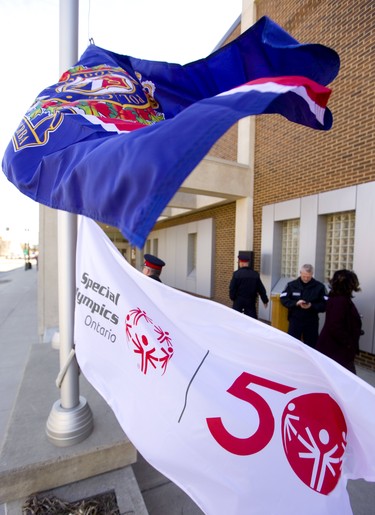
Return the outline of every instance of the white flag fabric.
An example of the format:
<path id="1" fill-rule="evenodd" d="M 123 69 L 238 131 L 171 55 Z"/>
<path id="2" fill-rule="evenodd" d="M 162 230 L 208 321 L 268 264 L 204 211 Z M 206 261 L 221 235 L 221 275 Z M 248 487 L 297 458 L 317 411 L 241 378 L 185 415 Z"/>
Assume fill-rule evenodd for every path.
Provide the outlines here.
<path id="1" fill-rule="evenodd" d="M 375 482 L 375 389 L 328 358 L 280 331 L 215 302 L 194 297 L 151 279 L 128 264 L 97 224 L 88 218 L 80 217 L 77 251 L 77 268 L 75 334 L 76 353 L 80 368 L 86 377 L 110 405 L 125 433 L 146 460 L 183 489 L 207 515 L 317 515 L 352 514 L 346 487 L 347 479 L 361 478 Z"/>

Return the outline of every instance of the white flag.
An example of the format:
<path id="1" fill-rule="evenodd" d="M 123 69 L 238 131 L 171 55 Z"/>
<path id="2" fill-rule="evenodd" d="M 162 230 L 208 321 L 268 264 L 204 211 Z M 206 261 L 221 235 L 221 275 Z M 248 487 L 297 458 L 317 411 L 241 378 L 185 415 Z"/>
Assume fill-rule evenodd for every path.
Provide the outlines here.
<path id="1" fill-rule="evenodd" d="M 209 515 L 280 514 L 328 515 L 352 513 L 346 488 L 347 479 L 363 478 L 375 482 L 375 389 L 325 356 L 278 330 L 217 303 L 186 294 L 151 279 L 128 264 L 95 222 L 81 217 L 78 237 L 75 333 L 77 358 L 83 373 L 109 404 L 126 434 L 146 460 L 177 484 Z"/>

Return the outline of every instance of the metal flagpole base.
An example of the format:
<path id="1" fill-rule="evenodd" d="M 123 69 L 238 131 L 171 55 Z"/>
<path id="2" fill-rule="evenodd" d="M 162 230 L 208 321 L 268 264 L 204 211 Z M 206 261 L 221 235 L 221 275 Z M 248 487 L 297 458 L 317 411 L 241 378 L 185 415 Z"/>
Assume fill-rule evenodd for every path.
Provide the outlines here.
<path id="1" fill-rule="evenodd" d="M 91 410 L 85 398 L 81 396 L 79 397 L 80 403 L 75 407 L 70 409 L 62 408 L 60 399 L 53 404 L 46 426 L 46 432 L 47 436 L 52 443 L 59 447 L 65 447 L 79 443 L 87 438 L 91 433 L 93 429 L 93 419 Z"/>

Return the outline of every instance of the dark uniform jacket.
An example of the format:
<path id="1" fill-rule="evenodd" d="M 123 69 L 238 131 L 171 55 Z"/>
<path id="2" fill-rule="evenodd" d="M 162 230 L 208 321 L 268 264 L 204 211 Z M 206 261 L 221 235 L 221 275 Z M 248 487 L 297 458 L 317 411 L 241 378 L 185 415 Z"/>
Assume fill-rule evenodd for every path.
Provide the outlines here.
<path id="1" fill-rule="evenodd" d="M 266 290 L 260 278 L 259 273 L 248 267 L 242 267 L 233 273 L 229 288 L 229 294 L 230 298 L 233 302 L 233 309 L 237 310 L 255 318 L 257 318 L 256 311 L 256 304 L 257 294 L 261 297 L 262 301 L 266 304 L 269 300 L 266 293 Z"/>
<path id="2" fill-rule="evenodd" d="M 309 282 L 305 283 L 299 278 L 288 283 L 286 287 L 280 296 L 280 301 L 288 310 L 288 319 L 294 318 L 295 320 L 306 321 L 318 318 L 318 313 L 325 312 L 327 299 L 325 285 L 313 278 Z M 296 305 L 299 300 L 304 300 L 312 305 L 310 309 L 302 309 L 296 306 Z"/>

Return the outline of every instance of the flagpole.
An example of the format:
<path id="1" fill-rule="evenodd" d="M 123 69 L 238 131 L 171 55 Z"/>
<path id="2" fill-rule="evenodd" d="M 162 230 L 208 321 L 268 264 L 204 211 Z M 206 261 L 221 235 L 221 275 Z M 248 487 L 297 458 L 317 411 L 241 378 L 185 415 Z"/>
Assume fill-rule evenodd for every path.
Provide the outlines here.
<path id="1" fill-rule="evenodd" d="M 93 427 L 93 420 L 91 411 L 86 399 L 79 395 L 79 374 L 78 365 L 74 353 L 74 322 L 76 269 L 77 216 L 63 211 L 58 211 L 58 285 L 59 307 L 60 351 L 60 373 L 58 378 L 60 389 L 60 399 L 53 404 L 46 426 L 46 432 L 50 441 L 57 446 L 64 447 L 81 442 L 91 434 Z M 59 7 L 59 59 L 60 73 L 62 73 L 74 64 L 78 58 L 78 30 L 79 0 L 60 0 Z"/>

